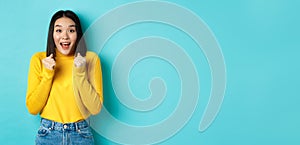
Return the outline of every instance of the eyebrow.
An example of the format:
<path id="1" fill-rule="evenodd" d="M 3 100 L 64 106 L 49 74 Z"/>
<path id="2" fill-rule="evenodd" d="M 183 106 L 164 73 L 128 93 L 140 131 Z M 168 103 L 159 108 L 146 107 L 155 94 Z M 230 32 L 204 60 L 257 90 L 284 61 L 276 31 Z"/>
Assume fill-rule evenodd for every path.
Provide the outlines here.
<path id="1" fill-rule="evenodd" d="M 54 26 L 56 27 L 62 27 L 62 25 L 58 25 L 60 24 L 56 25 Z M 70 25 L 67 27 L 75 27 L 75 25 Z"/>

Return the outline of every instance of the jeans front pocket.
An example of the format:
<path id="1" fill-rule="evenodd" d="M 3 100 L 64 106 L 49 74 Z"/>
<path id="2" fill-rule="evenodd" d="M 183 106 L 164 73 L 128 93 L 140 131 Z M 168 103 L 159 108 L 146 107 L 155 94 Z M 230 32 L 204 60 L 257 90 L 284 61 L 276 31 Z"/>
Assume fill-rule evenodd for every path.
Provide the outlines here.
<path id="1" fill-rule="evenodd" d="M 80 129 L 77 131 L 79 135 L 85 138 L 93 138 L 93 135 L 91 130 L 90 127 L 86 127 L 81 129 Z"/>
<path id="2" fill-rule="evenodd" d="M 50 133 L 50 129 L 46 128 L 42 126 L 41 126 L 38 131 L 37 135 L 40 137 L 43 137 L 49 134 Z"/>

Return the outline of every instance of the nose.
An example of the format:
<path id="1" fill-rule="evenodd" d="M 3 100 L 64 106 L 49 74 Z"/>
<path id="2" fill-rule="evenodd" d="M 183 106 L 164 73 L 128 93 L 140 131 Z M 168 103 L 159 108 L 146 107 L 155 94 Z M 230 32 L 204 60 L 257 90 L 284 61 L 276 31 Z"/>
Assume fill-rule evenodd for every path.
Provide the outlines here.
<path id="1" fill-rule="evenodd" d="M 64 40 L 68 40 L 69 38 L 69 36 L 66 30 L 63 34 L 62 32 L 62 39 Z"/>

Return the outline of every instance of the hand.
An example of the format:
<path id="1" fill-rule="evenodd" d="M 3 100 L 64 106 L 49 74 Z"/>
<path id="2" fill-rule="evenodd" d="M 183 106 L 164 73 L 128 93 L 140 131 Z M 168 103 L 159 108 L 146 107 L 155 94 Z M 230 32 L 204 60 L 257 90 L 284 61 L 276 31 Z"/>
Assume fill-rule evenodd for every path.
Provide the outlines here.
<path id="1" fill-rule="evenodd" d="M 86 65 L 86 58 L 80 55 L 80 53 L 78 53 L 74 60 L 74 63 L 75 67 L 82 67 Z"/>
<path id="2" fill-rule="evenodd" d="M 42 58 L 42 62 L 44 66 L 44 67 L 50 70 L 53 70 L 56 64 L 55 60 L 53 58 L 53 54 L 49 54 L 51 55 L 47 57 L 43 59 Z"/>

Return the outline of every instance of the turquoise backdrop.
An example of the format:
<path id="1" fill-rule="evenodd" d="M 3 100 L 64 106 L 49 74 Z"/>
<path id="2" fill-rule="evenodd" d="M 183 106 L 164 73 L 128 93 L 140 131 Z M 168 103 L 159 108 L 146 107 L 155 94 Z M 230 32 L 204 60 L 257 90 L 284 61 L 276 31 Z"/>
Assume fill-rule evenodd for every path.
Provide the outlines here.
<path id="1" fill-rule="evenodd" d="M 147 126 L 164 121 L 171 114 L 181 100 L 181 78 L 176 65 L 160 57 L 146 57 L 135 63 L 129 74 L 127 83 L 132 93 L 140 100 L 147 100 L 151 93 L 148 89 L 150 80 L 154 78 L 162 78 L 165 91 L 164 99 L 152 110 L 145 111 L 135 110 L 123 104 L 117 96 L 113 86 L 121 72 L 112 72 L 114 62 L 125 47 L 135 40 L 156 36 L 156 38 L 166 38 L 179 45 L 194 64 L 200 86 L 199 98 L 192 114 L 184 126 L 174 133 L 155 143 L 165 145 L 300 145 L 300 139 L 300 76 L 300 56 L 300 1 L 294 0 L 234 0 L 224 1 L 212 0 L 208 1 L 200 0 L 168 0 L 162 2 L 169 2 L 183 8 L 199 17 L 215 36 L 222 51 L 226 68 L 226 89 L 223 102 L 219 112 L 211 125 L 205 131 L 199 132 L 199 124 L 210 96 L 212 76 L 209 63 L 203 51 L 187 33 L 173 26 L 163 23 L 147 22 L 130 25 L 121 29 L 110 38 L 100 52 L 96 51 L 101 59 L 103 71 L 105 107 L 111 115 L 121 122 L 137 126 Z M 37 0 L 1 0 L 0 9 L 0 40 L 1 44 L 0 63 L 1 70 L 0 81 L 0 103 L 1 123 L 0 143 L 4 145 L 27 145 L 34 144 L 35 135 L 39 126 L 39 116 L 30 115 L 26 109 L 25 100 L 29 62 L 32 55 L 39 51 L 45 51 L 47 31 L 50 19 L 54 12 L 61 9 L 71 9 L 79 15 L 85 32 L 102 17 L 119 7 L 138 1 L 130 0 L 117 0 L 111 1 L 97 0 L 53 0 L 49 1 Z M 94 128 L 94 133 L 96 144 L 113 145 L 123 142 L 117 139 L 107 138 L 107 134 L 114 136 L 120 135 L 121 131 L 106 120 L 105 116 L 101 117 L 101 112 L 99 116 L 107 126 L 99 128 Z M 138 137 L 148 138 L 142 131 Z M 184 17 L 178 15 L 177 20 L 181 21 Z M 191 22 L 186 22 L 195 28 L 195 23 Z M 127 141 L 134 141 L 134 136 Z M 165 13 L 171 13 L 166 8 Z M 93 47 L 93 51 L 100 49 Z M 115 23 L 120 22 L 116 18 Z M 96 42 L 99 38 L 93 38 Z"/>

